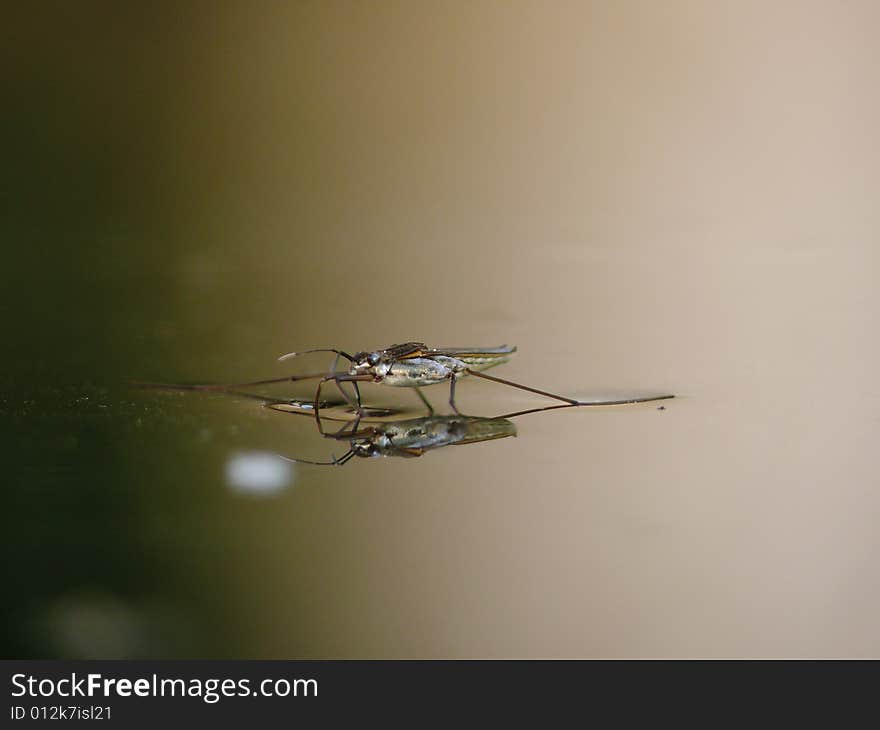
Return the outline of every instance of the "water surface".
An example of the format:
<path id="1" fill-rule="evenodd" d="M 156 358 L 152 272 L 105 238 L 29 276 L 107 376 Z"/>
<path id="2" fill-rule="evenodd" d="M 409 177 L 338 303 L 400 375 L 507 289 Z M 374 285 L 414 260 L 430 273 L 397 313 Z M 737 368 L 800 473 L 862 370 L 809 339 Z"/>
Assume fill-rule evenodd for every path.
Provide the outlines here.
<path id="1" fill-rule="evenodd" d="M 31 657 L 449 657 L 874 656 L 880 651 L 876 447 L 880 421 L 877 338 L 878 104 L 872 4 L 745 4 L 726 10 L 699 3 L 558 6 L 505 3 L 289 7 L 257 16 L 243 3 L 205 17 L 165 11 L 135 19 L 125 10 L 20 24 L 7 119 L 5 249 L 0 433 L 6 472 L 1 510 L 12 599 L 3 603 L 4 654 Z M 678 398 L 657 405 L 552 411 L 517 419 L 517 437 L 432 451 L 419 458 L 354 459 L 342 468 L 278 464 L 273 454 L 324 461 L 346 447 L 321 437 L 308 417 L 270 410 L 250 398 L 134 389 L 129 381 L 232 382 L 291 373 L 302 365 L 275 361 L 282 353 L 309 347 L 375 348 L 414 339 L 436 344 L 520 346 L 498 375 L 576 397 L 672 391 Z M 464 413 L 488 417 L 540 405 L 543 399 L 486 382 L 462 382 L 458 398 Z M 372 388 L 370 402 L 417 409 L 414 393 Z M 265 390 L 276 398 L 309 398 L 310 386 Z M 445 389 L 425 391 L 441 409 Z"/>

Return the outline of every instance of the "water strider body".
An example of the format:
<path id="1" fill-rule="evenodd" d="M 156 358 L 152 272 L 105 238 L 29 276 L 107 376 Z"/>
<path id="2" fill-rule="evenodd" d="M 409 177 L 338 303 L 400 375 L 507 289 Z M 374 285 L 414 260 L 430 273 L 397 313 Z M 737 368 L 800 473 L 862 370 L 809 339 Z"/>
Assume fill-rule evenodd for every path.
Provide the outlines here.
<path id="1" fill-rule="evenodd" d="M 429 348 L 422 343 L 413 342 L 393 346 L 383 350 L 356 353 L 349 371 L 351 375 L 371 374 L 375 381 L 396 387 L 409 387 L 426 386 L 487 369 L 508 362 L 517 348 L 506 346 L 487 348 Z"/>
<path id="2" fill-rule="evenodd" d="M 287 354 L 278 359 L 284 360 L 309 352 L 335 352 L 337 357 L 332 370 L 336 369 L 340 356 L 350 361 L 349 371 L 341 373 L 334 372 L 320 379 L 315 395 L 316 415 L 323 383 L 334 381 L 348 400 L 350 398 L 340 386 L 341 382 L 351 382 L 356 390 L 357 402 L 352 404 L 358 411 L 362 409 L 358 384 L 362 382 L 382 383 L 394 387 L 413 387 L 432 414 L 433 408 L 418 388 L 449 381 L 450 385 L 449 403 L 455 413 L 459 413 L 455 400 L 455 387 L 458 379 L 467 375 L 473 375 L 555 399 L 571 405 L 578 404 L 576 400 L 485 374 L 484 370 L 508 361 L 516 350 L 513 346 L 458 348 L 431 348 L 421 342 L 407 342 L 379 350 L 359 352 L 352 356 L 343 351 L 334 349 L 319 349 Z"/>

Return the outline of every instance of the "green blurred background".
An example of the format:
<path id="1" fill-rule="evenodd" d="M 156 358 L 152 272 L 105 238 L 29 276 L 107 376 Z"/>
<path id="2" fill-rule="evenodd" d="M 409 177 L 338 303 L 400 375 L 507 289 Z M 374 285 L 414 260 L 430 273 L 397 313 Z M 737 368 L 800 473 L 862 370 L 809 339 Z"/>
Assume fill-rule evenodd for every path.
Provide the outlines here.
<path id="1" fill-rule="evenodd" d="M 4 465 L 2 523 L 6 557 L 3 656 L 15 657 L 875 656 L 880 649 L 876 471 L 872 456 L 878 430 L 878 150 L 877 5 L 870 2 L 676 2 L 52 3 L 6 8 L 2 45 L 2 351 L 0 429 Z M 306 418 L 268 411 L 249 399 L 134 390 L 129 381 L 220 382 L 283 375 L 278 354 L 308 347 L 373 348 L 413 338 L 440 345 L 520 345 L 518 356 L 498 374 L 576 396 L 672 391 L 682 397 L 661 412 L 652 407 L 540 414 L 519 422 L 520 438 L 440 451 L 420 459 L 356 461 L 343 468 L 294 467 L 274 492 L 236 492 L 229 464 L 257 451 L 323 459 L 340 445 L 322 441 Z M 459 398 L 464 411 L 486 416 L 544 403 L 488 383 L 463 383 Z M 308 395 L 309 389 L 287 387 L 275 395 Z"/>

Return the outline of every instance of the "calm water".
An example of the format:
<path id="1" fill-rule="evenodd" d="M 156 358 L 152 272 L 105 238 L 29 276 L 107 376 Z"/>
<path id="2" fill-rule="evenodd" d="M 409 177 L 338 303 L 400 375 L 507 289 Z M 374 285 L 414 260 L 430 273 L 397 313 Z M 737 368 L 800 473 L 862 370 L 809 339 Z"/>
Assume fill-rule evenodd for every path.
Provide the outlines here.
<path id="1" fill-rule="evenodd" d="M 682 1 L 668 6 L 581 4 L 549 14 L 540 4 L 364 8 L 329 4 L 252 16 L 244 3 L 215 16 L 105 17 L 116 30 L 100 34 L 88 17 L 30 22 L 8 52 L 26 70 L 7 80 L 17 100 L 4 123 L 8 214 L 4 219 L 2 420 L 2 522 L 10 599 L 3 601 L 3 655 L 34 657 L 315 657 L 875 656 L 880 652 L 876 448 L 880 422 L 878 371 L 878 107 L 872 3 L 801 5 L 796 14 L 745 5 L 733 12 Z M 312 421 L 240 396 L 135 389 L 129 381 L 234 382 L 327 366 L 326 360 L 277 364 L 279 354 L 309 347 L 376 348 L 413 338 L 437 345 L 519 345 L 519 353 L 496 374 L 578 398 L 675 392 L 663 405 L 553 411 L 516 419 L 517 436 L 433 451 L 419 458 L 354 459 L 342 468 L 292 464 L 274 455 L 324 461 L 348 446 L 319 436 Z M 465 414 L 491 416 L 545 404 L 544 399 L 487 382 L 462 382 L 457 399 Z M 366 399 L 418 412 L 414 393 L 373 387 Z M 275 398 L 310 397 L 310 385 L 281 385 L 256 391 Z M 425 391 L 441 410 L 446 389 Z"/>

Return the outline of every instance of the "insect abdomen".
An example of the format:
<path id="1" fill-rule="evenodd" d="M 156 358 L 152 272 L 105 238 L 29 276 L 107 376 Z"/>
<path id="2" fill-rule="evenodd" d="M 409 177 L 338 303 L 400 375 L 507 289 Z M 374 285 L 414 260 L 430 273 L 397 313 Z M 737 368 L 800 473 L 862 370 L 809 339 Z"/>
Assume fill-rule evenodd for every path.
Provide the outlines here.
<path id="1" fill-rule="evenodd" d="M 424 386 L 441 382 L 448 378 L 452 371 L 447 367 L 434 360 L 425 358 L 413 358 L 393 363 L 383 379 L 383 383 L 391 386 L 404 387 Z"/>

